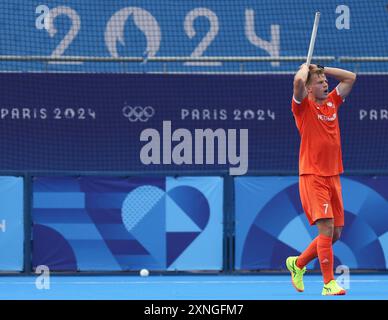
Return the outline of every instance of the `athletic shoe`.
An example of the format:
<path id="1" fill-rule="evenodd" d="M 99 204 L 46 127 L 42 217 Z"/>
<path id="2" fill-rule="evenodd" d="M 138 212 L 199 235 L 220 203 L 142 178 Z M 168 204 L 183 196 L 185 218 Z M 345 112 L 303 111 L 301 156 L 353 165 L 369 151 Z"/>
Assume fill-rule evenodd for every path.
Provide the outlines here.
<path id="1" fill-rule="evenodd" d="M 306 266 L 302 269 L 298 268 L 296 264 L 297 258 L 299 257 L 295 256 L 293 257 L 291 256 L 287 258 L 286 263 L 287 269 L 290 271 L 292 283 L 295 289 L 299 292 L 303 292 L 304 290 L 303 276 L 306 271 Z"/>
<path id="2" fill-rule="evenodd" d="M 329 283 L 325 284 L 322 291 L 322 295 L 326 296 L 341 295 L 345 295 L 346 293 L 346 292 L 343 288 L 339 286 L 335 280 L 331 280 Z"/>

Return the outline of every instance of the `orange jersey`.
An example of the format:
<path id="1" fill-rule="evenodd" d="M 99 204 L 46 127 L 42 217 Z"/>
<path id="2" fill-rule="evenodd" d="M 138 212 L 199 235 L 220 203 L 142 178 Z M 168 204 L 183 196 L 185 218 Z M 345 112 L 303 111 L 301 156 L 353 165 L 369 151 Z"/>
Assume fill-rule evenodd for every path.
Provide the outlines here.
<path id="1" fill-rule="evenodd" d="M 338 117 L 338 110 L 343 101 L 336 88 L 329 93 L 327 98 L 321 105 L 311 100 L 307 96 L 299 103 L 293 96 L 292 103 L 292 110 L 301 139 L 299 159 L 299 174 L 313 174 L 321 176 L 332 176 L 337 175 L 343 172 L 340 132 Z"/>

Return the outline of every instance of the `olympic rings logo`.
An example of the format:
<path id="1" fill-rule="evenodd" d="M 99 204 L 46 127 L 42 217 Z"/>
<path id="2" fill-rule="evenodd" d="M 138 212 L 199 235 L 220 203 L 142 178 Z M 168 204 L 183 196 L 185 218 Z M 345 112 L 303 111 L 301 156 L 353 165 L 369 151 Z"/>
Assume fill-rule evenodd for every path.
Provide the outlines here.
<path id="1" fill-rule="evenodd" d="M 155 112 L 154 108 L 150 106 L 143 107 L 139 106 L 132 107 L 130 106 L 125 106 L 122 110 L 124 117 L 129 118 L 127 119 L 131 122 L 136 122 L 138 121 L 143 122 L 147 122 L 150 118 L 154 116 Z"/>

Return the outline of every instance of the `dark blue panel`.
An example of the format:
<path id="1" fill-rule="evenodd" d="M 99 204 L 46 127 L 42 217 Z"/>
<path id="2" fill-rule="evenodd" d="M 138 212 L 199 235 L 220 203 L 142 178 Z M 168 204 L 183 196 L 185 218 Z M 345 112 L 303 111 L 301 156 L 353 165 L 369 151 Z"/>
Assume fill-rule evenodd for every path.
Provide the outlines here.
<path id="1" fill-rule="evenodd" d="M 272 183 L 279 181 L 279 177 L 240 177 L 236 186 L 236 243 L 236 269 L 285 269 L 285 260 L 290 255 L 298 255 L 308 246 L 310 241 L 317 235 L 317 228 L 307 224 L 307 219 L 304 214 L 299 215 L 299 211 L 295 211 L 299 206 L 300 201 L 295 182 L 292 186 L 282 187 L 280 183 Z M 334 244 L 335 266 L 343 264 L 355 269 L 387 269 L 386 253 L 388 249 L 388 244 L 386 235 L 388 230 L 388 222 L 386 218 L 388 202 L 381 195 L 381 188 L 388 189 L 388 179 L 382 179 L 386 184 L 374 184 L 375 177 L 363 178 L 358 177 L 343 178 L 343 188 L 345 223 L 338 246 Z M 262 205 L 259 211 L 242 196 L 244 191 L 248 190 L 249 185 L 249 196 Z M 284 177 L 291 182 L 295 181 L 295 177 Z M 319 261 L 311 265 L 319 268 Z M 354 183 L 354 181 L 363 182 L 364 184 Z"/>
<path id="2" fill-rule="evenodd" d="M 32 261 L 33 269 L 40 265 L 45 265 L 49 267 L 49 269 L 55 271 L 77 270 L 77 261 L 75 255 L 71 246 L 68 242 L 62 235 L 51 228 L 43 225 L 35 224 L 33 228 L 33 250 Z"/>
<path id="3" fill-rule="evenodd" d="M 249 161 L 249 172 L 265 170 L 273 172 L 298 170 L 299 138 L 290 108 L 292 92 L 292 75 L 213 75 L 75 74 L 0 74 L 0 82 L 3 92 L 0 108 L 9 114 L 2 116 L 0 130 L 0 143 L 2 147 L 0 167 L 6 170 L 140 171 L 160 171 L 195 170 L 199 172 L 206 170 L 220 170 L 224 172 L 235 166 L 228 155 L 229 144 L 233 142 L 227 130 L 237 129 L 237 155 L 240 150 L 240 128 L 249 130 L 248 141 L 249 151 L 240 155 Z M 388 86 L 388 77 L 383 75 L 360 75 L 352 93 L 339 111 L 345 170 L 388 171 L 388 132 L 383 114 L 386 107 L 385 91 L 381 89 Z M 218 157 L 218 139 L 215 139 L 214 149 L 203 149 L 203 153 L 215 154 L 214 164 L 196 162 L 195 129 L 220 129 L 225 135 L 225 149 L 220 149 L 226 152 L 226 165 Z M 171 141 L 167 120 L 171 125 L 171 133 L 178 129 L 186 129 L 190 131 L 192 155 L 185 164 L 176 165 L 175 157 L 170 165 L 170 149 L 165 142 L 170 141 L 172 154 L 179 141 Z M 140 141 L 141 133 L 145 134 L 147 128 L 158 130 L 152 132 L 160 137 L 160 164 L 147 165 L 140 155 L 142 149 L 150 140 Z M 122 110 L 127 107 L 140 107 L 138 117 L 134 119 Z M 83 190 L 91 187 L 85 177 L 80 184 Z M 143 119 L 146 107 L 152 107 L 153 111 L 149 116 Z M 373 110 L 379 115 L 377 121 L 369 118 Z M 23 108 L 29 115 L 30 119 L 23 119 Z M 78 188 L 70 182 L 66 189 Z M 43 179 L 37 186 L 44 190 Z M 198 110 L 199 118 L 193 113 L 194 108 Z M 205 108 L 209 116 L 204 115 Z"/>

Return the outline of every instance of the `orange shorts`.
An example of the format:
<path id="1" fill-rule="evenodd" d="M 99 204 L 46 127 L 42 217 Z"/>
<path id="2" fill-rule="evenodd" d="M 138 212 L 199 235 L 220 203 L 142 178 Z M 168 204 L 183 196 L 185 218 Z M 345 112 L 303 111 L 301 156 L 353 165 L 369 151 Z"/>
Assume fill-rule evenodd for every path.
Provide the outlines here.
<path id="1" fill-rule="evenodd" d="M 317 220 L 327 218 L 334 218 L 334 226 L 339 227 L 344 226 L 344 212 L 342 196 L 340 179 L 339 175 L 333 176 L 321 176 L 310 174 L 299 176 L 299 188 L 302 205 L 310 224 L 314 225 Z"/>

